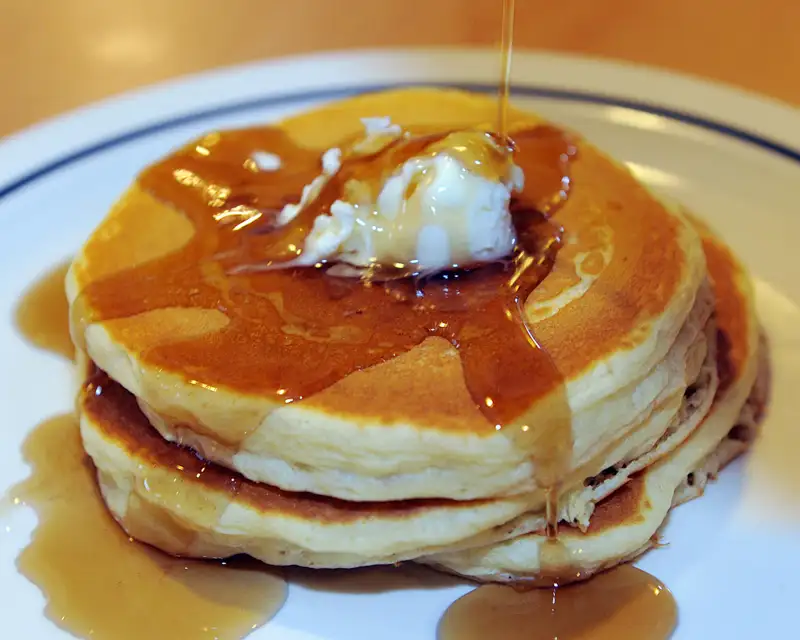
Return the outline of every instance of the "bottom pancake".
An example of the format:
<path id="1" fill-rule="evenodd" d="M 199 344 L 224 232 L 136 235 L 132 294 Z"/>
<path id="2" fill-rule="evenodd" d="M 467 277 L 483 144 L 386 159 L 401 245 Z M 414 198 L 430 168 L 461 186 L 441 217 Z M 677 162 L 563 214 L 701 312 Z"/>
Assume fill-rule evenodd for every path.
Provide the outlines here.
<path id="1" fill-rule="evenodd" d="M 551 543 L 541 530 L 531 533 L 525 530 L 526 515 L 516 519 L 523 531 L 510 531 L 519 534 L 502 542 L 442 553 L 419 560 L 443 570 L 482 581 L 543 583 L 550 585 L 556 576 L 560 583 L 586 578 L 597 572 L 636 557 L 654 545 L 658 533 L 672 507 L 702 494 L 706 482 L 723 466 L 747 448 L 763 413 L 769 380 L 768 357 L 765 338 L 760 338 L 749 279 L 730 251 L 703 226 L 699 226 L 716 294 L 718 388 L 710 411 L 695 430 L 675 449 L 629 479 L 596 506 L 585 531 L 573 526 L 561 527 L 558 543 Z"/>

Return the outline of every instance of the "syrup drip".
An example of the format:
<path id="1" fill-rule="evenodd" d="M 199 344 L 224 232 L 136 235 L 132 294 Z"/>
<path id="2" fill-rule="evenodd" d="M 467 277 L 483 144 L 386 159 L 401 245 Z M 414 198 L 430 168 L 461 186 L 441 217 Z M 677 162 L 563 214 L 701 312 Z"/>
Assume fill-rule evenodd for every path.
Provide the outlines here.
<path id="1" fill-rule="evenodd" d="M 630 565 L 624 565 L 584 582 L 558 587 L 519 591 L 500 585 L 482 586 L 453 603 L 445 613 L 439 624 L 437 640 L 484 640 L 488 638 L 501 638 L 505 640 L 664 640 L 670 636 L 677 624 L 677 608 L 671 593 L 652 576 Z"/>
<path id="2" fill-rule="evenodd" d="M 536 442 L 522 439 L 522 446 L 532 454 L 532 461 L 535 471 L 534 480 L 537 486 L 545 488 L 545 529 L 551 555 L 564 556 L 563 551 L 557 546 L 559 511 L 558 495 L 560 478 L 567 470 L 570 452 L 565 451 L 572 446 L 572 439 L 562 435 L 559 443 L 545 453 L 556 457 L 546 460 L 536 457 Z M 504 0 L 501 45 L 501 79 L 498 94 L 498 130 L 500 136 L 505 137 L 508 132 L 508 114 L 511 86 L 511 76 L 515 11 L 515 0 Z M 562 385 L 560 392 L 551 403 L 550 428 L 553 432 L 565 434 L 571 431 L 571 415 L 565 390 Z M 551 197 L 549 202 L 539 204 L 540 208 L 546 211 L 554 210 L 568 195 L 570 184 L 568 172 L 564 172 L 560 187 Z M 523 247 L 528 239 L 526 229 L 521 240 Z M 561 162 L 568 162 L 569 157 L 562 157 Z M 559 556 L 559 566 L 562 560 Z M 531 339 L 535 340 L 531 332 Z"/>

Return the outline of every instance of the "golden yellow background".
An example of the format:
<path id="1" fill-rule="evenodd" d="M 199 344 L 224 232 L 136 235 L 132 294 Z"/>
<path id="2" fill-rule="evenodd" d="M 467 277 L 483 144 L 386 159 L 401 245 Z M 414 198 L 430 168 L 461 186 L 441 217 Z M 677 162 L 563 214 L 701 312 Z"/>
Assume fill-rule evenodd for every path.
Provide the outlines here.
<path id="1" fill-rule="evenodd" d="M 0 0 L 0 136 L 43 118 L 124 90 L 191 72 L 238 62 L 314 50 L 368 46 L 493 44 L 498 41 L 502 0 L 37 0 Z M 518 0 L 516 39 L 518 46 L 574 52 L 638 62 L 678 70 L 730 83 L 800 105 L 800 3 L 796 0 Z"/>

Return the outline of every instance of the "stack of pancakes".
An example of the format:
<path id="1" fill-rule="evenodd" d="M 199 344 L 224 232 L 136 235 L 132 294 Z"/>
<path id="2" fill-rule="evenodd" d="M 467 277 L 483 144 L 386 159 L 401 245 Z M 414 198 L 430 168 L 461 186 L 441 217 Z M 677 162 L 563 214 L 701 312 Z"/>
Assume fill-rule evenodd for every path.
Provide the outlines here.
<path id="1" fill-rule="evenodd" d="M 298 399 L 273 383 L 302 366 L 311 380 L 322 380 L 342 356 L 307 318 L 301 332 L 293 318 L 303 308 L 303 279 L 297 279 L 296 299 L 270 297 L 254 274 L 242 286 L 213 260 L 224 225 L 199 225 L 183 212 L 180 197 L 159 188 L 147 171 L 125 194 L 79 252 L 67 277 L 73 337 L 79 351 L 81 432 L 109 510 L 130 535 L 178 556 L 221 557 L 245 553 L 271 564 L 316 567 L 350 567 L 415 560 L 480 580 L 529 580 L 555 575 L 582 578 L 648 550 L 672 506 L 701 494 L 706 481 L 751 442 L 766 399 L 766 370 L 748 276 L 729 251 L 705 226 L 664 205 L 623 168 L 577 137 L 578 153 L 570 168 L 572 191 L 555 216 L 566 234 L 552 271 L 523 303 L 526 323 L 563 378 L 563 384 L 542 384 L 540 395 L 529 400 L 544 444 L 555 397 L 565 395 L 570 412 L 569 447 L 556 486 L 537 484 L 537 441 L 525 445 L 490 420 L 468 387 L 458 349 L 443 337 L 431 336 L 388 358 L 365 357 L 366 364 Z M 453 129 L 493 121 L 496 101 L 460 92 L 428 89 L 395 91 L 352 98 L 278 123 L 277 128 L 300 147 L 323 151 L 357 135 L 363 116 L 388 116 L 399 125 Z M 222 186 L 202 177 L 203 162 L 213 145 L 259 138 L 258 130 L 209 136 L 189 146 L 199 169 L 181 170 L 187 151 L 166 160 L 181 188 L 200 191 L 209 203 L 235 205 L 237 182 Z M 546 491 L 558 491 L 558 553 L 544 536 Z M 511 131 L 543 124 L 536 116 L 516 111 L 511 114 Z M 286 197 L 298 198 L 297 180 L 286 172 Z M 338 314 L 334 295 L 325 314 Z"/>

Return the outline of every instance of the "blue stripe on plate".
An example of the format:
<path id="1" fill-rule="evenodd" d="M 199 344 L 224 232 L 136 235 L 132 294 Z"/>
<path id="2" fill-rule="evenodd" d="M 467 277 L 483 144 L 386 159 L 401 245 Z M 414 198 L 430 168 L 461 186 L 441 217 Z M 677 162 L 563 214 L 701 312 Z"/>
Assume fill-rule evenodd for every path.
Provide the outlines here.
<path id="1" fill-rule="evenodd" d="M 108 138 L 92 145 L 87 146 L 44 165 L 1 187 L 0 194 L 1 199 L 65 167 L 97 154 L 133 141 L 177 127 L 211 118 L 233 114 L 253 109 L 280 106 L 312 100 L 331 100 L 361 93 L 410 85 L 408 83 L 358 86 L 310 91 L 252 99 L 214 108 L 198 111 L 161 121 Z M 800 151 L 778 142 L 748 131 L 697 115 L 653 104 L 594 93 L 532 86 L 514 85 L 513 95 L 619 107 L 656 115 L 711 131 L 756 146 L 800 164 Z M 434 86 L 445 86 L 486 93 L 495 92 L 497 86 L 480 83 L 466 83 L 456 84 L 438 83 Z"/>

